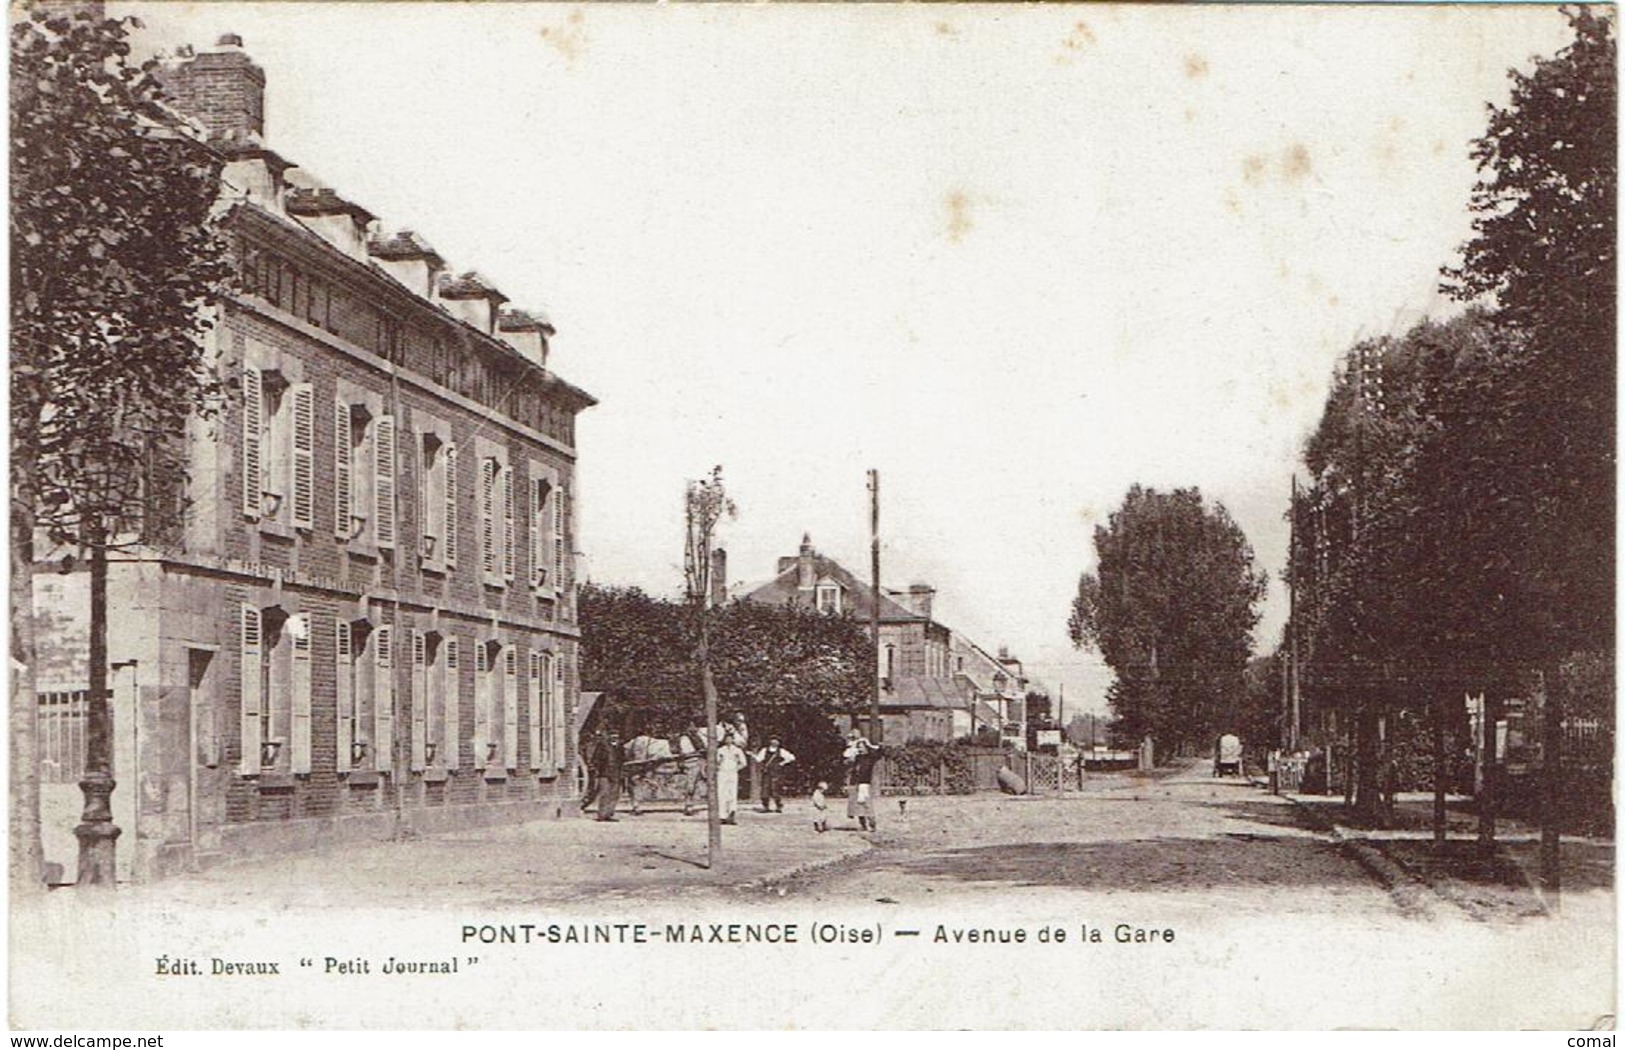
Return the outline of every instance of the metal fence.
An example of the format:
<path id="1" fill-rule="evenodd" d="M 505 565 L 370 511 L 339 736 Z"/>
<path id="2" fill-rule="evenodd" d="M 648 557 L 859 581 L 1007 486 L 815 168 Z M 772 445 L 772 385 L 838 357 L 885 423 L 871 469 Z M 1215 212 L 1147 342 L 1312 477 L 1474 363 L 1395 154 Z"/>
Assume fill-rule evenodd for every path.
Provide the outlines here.
<path id="1" fill-rule="evenodd" d="M 41 754 L 41 782 L 49 784 L 76 784 L 84 774 L 89 703 L 87 690 L 41 692 L 37 695 L 39 718 L 38 726 Z"/>

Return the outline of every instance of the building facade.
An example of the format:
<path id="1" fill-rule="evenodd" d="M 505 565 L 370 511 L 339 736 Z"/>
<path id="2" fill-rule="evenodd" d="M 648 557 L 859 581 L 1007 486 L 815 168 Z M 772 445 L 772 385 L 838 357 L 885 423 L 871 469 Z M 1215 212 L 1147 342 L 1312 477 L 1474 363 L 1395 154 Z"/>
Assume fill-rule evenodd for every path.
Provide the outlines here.
<path id="1" fill-rule="evenodd" d="M 797 554 L 780 558 L 774 579 L 743 590 L 740 600 L 806 607 L 832 615 L 848 614 L 865 624 L 877 607 L 879 643 L 876 671 L 885 739 L 893 744 L 915 739 L 942 741 L 970 735 L 982 726 L 1004 732 L 1013 714 L 1019 717 L 1019 691 L 1027 682 L 1019 673 L 1019 664 L 1003 654 L 1008 664 L 995 659 L 934 617 L 935 588 L 918 582 L 901 591 L 882 588 L 880 594 L 834 560 L 819 554 L 805 534 Z M 982 659 L 992 668 L 983 675 Z"/>
<path id="2" fill-rule="evenodd" d="M 978 727 L 986 726 L 997 730 L 1004 739 L 1025 741 L 1026 697 L 1030 682 L 1019 659 L 1011 656 L 1007 648 L 1001 646 L 995 657 L 969 638 L 955 631 L 951 639 L 951 660 L 954 677 L 968 693 L 978 700 Z"/>
<path id="3" fill-rule="evenodd" d="M 476 273 L 455 273 L 421 236 L 383 228 L 371 214 L 268 149 L 263 138 L 264 76 L 232 36 L 213 49 L 180 57 L 164 74 L 177 108 L 201 124 L 227 159 L 221 223 L 239 271 L 241 290 L 217 304 L 208 350 L 228 391 L 216 417 L 194 420 L 186 436 L 190 476 L 181 526 L 143 536 L 109 560 L 109 619 L 121 877 L 142 879 L 223 859 L 354 836 L 388 838 L 414 828 L 466 826 L 554 814 L 574 789 L 571 723 L 577 695 L 575 416 L 595 401 L 550 369 L 551 324 L 540 314 L 506 308 L 506 297 Z M 44 788 L 72 768 L 73 688 L 83 688 L 87 591 L 81 574 L 39 576 L 41 699 L 47 764 Z"/>

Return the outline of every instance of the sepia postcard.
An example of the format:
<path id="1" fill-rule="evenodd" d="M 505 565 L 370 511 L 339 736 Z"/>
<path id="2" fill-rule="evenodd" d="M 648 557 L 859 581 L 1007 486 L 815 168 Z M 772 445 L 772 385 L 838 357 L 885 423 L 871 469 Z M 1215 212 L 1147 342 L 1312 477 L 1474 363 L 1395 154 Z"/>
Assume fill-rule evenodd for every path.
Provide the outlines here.
<path id="1" fill-rule="evenodd" d="M 1616 8 L 1534 5 L 203 3 L 37 0 L 11 7 L 9 1026 L 15 1031 L 1612 1029 L 1617 1009 L 1614 795 Z"/>

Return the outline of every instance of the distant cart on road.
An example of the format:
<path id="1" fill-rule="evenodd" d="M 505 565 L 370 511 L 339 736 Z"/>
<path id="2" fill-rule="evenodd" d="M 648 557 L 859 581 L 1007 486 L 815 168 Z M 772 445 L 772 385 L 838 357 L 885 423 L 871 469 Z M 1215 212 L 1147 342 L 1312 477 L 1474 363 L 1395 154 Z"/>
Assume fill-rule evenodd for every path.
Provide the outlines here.
<path id="1" fill-rule="evenodd" d="M 1241 777 L 1243 773 L 1242 765 L 1243 755 L 1242 743 L 1236 735 L 1227 733 L 1218 738 L 1215 745 L 1215 755 L 1213 773 L 1214 777 L 1229 776 Z"/>

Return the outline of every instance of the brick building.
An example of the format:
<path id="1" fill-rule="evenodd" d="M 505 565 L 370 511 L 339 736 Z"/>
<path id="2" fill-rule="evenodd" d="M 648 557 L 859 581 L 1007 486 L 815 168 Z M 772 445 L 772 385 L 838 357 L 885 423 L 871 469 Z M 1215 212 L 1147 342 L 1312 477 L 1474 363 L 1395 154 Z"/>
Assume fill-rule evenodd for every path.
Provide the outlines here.
<path id="1" fill-rule="evenodd" d="M 980 726 L 1003 731 L 1020 719 L 1019 698 L 1026 682 L 1017 662 L 1002 651 L 998 660 L 933 617 L 934 588 L 918 582 L 901 591 L 882 588 L 877 598 L 872 588 L 832 559 L 819 554 L 805 535 L 797 554 L 780 558 L 774 579 L 742 591 L 740 600 L 786 605 L 795 604 L 833 615 L 848 613 L 861 623 L 869 622 L 872 607 L 878 602 L 879 648 L 876 671 L 880 681 L 880 707 L 886 741 L 897 743 L 913 739 L 940 741 L 967 735 Z"/>
<path id="2" fill-rule="evenodd" d="M 244 288 L 218 305 L 209 349 L 230 394 L 216 419 L 194 421 L 186 437 L 191 471 L 184 526 L 111 557 L 109 595 L 120 877 L 142 879 L 220 859 L 356 836 L 389 838 L 409 829 L 473 825 L 553 815 L 573 790 L 577 628 L 572 598 L 576 479 L 575 416 L 595 401 L 550 369 L 551 324 L 542 314 L 507 308 L 505 296 L 477 273 L 457 273 L 417 234 L 383 229 L 371 214 L 270 150 L 263 139 L 264 75 L 229 35 L 214 49 L 181 55 L 165 72 L 176 106 L 201 124 L 228 159 L 222 221 Z M 76 816 L 73 690 L 83 689 L 87 592 L 82 574 L 38 575 L 47 853 L 72 871 L 72 835 L 52 806 Z"/>

